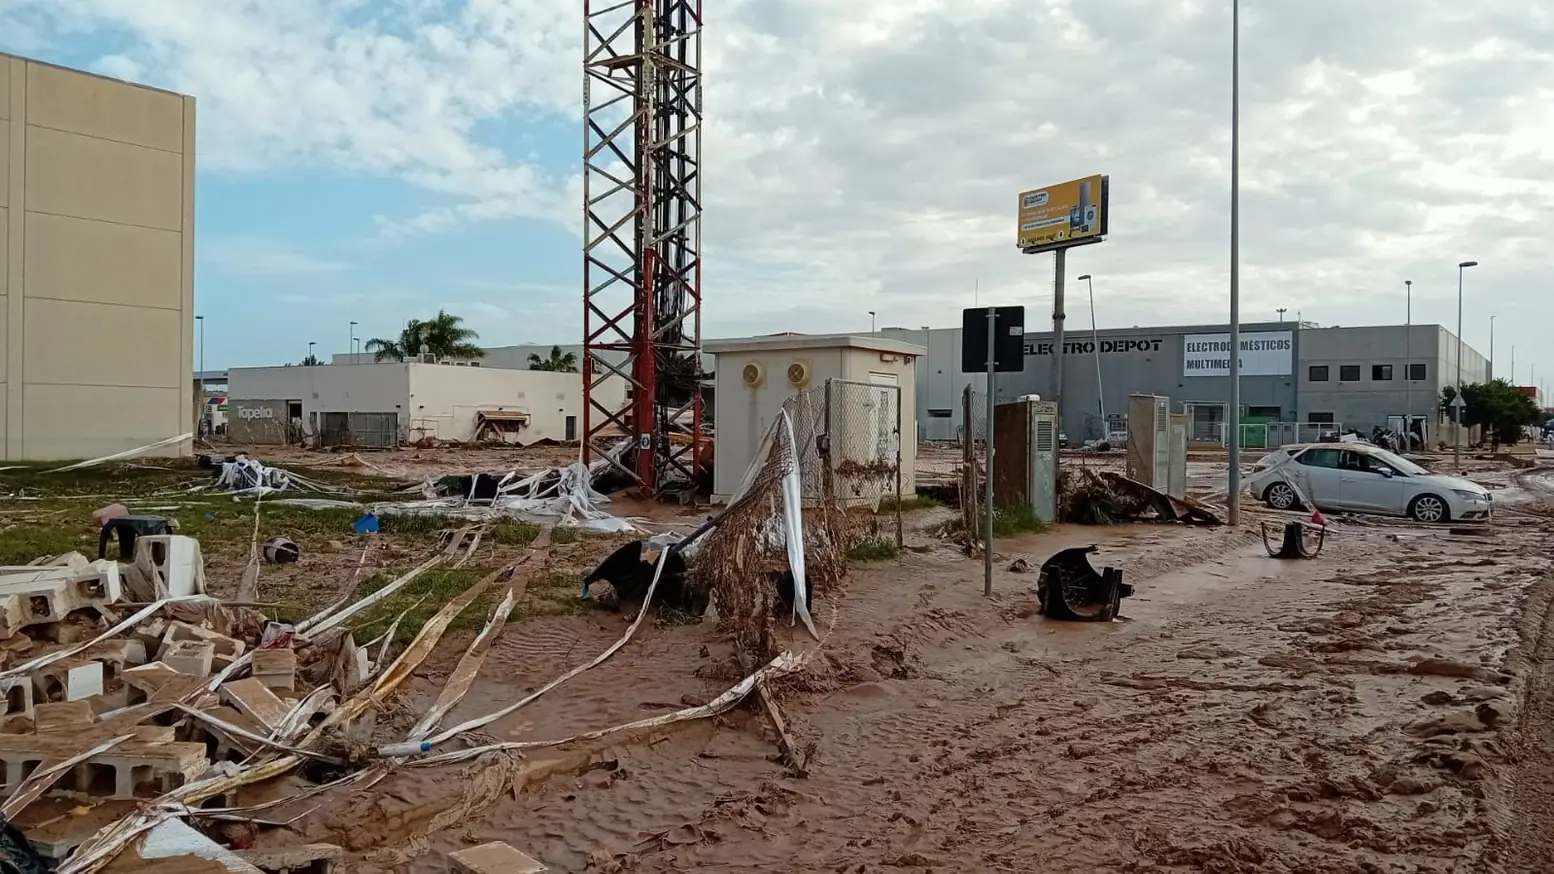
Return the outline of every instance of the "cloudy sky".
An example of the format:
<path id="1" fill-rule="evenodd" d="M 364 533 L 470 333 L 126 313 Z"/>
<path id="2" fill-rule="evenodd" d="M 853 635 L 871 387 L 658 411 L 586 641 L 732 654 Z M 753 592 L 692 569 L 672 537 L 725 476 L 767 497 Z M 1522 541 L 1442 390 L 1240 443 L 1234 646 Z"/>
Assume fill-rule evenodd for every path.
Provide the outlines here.
<path id="1" fill-rule="evenodd" d="M 705 330 L 710 335 L 865 328 L 874 309 L 882 325 L 954 325 L 979 288 L 981 300 L 1050 311 L 1051 256 L 1021 256 L 1014 247 L 1016 192 L 1100 171 L 1111 176 L 1111 238 L 1069 256 L 1069 276 L 1093 273 L 1100 326 L 1221 322 L 1228 316 L 1229 2 L 1204 0 L 719 0 L 707 6 Z M 209 367 L 300 359 L 308 340 L 344 352 L 353 318 L 360 336 L 389 335 L 402 320 L 444 307 L 466 316 L 488 342 L 576 342 L 580 332 L 581 2 L 557 0 L 0 0 L 0 49 L 196 94 L 199 102 L 198 307 L 206 315 Z M 1325 325 L 1403 321 L 1405 279 L 1414 280 L 1414 320 L 1455 325 L 1457 261 L 1482 261 L 1468 276 L 1467 341 L 1487 351 L 1491 314 L 1501 363 L 1516 343 L 1518 372 L 1554 362 L 1548 337 L 1554 317 L 1554 21 L 1548 0 L 1242 0 L 1242 286 L 1244 319 L 1275 318 L 1277 307 Z M 1089 316 L 1071 303 L 1071 325 Z"/>

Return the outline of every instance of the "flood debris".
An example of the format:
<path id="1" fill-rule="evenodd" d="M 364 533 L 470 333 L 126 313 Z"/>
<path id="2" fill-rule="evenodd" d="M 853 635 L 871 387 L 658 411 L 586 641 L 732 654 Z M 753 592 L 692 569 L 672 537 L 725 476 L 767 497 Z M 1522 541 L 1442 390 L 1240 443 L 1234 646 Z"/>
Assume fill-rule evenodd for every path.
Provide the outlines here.
<path id="1" fill-rule="evenodd" d="M 1096 545 L 1061 550 L 1042 564 L 1037 583 L 1039 612 L 1054 620 L 1108 622 L 1119 617 L 1121 599 L 1135 594 L 1133 587 L 1122 582 L 1122 571 L 1108 566 L 1098 573 L 1091 565 L 1087 556 L 1100 551 Z"/>
<path id="2" fill-rule="evenodd" d="M 1166 522 L 1212 526 L 1224 524 L 1217 511 L 1195 500 L 1176 497 L 1115 472 L 1081 468 L 1060 473 L 1058 492 L 1059 500 L 1058 516 L 1061 521 L 1077 524 L 1105 525 L 1143 521 Z"/>
<path id="3" fill-rule="evenodd" d="M 540 874 L 549 870 L 546 866 L 504 842 L 496 841 L 449 853 L 450 870 L 459 874 Z"/>
<path id="4" fill-rule="evenodd" d="M 1301 521 L 1288 521 L 1281 526 L 1276 523 L 1264 521 L 1261 526 L 1261 532 L 1263 544 L 1270 557 L 1285 559 L 1313 559 L 1320 553 L 1325 543 L 1327 528 L 1325 524 L 1319 525 L 1308 524 Z M 1269 536 L 1275 532 L 1278 546 L 1274 546 L 1274 539 Z"/>

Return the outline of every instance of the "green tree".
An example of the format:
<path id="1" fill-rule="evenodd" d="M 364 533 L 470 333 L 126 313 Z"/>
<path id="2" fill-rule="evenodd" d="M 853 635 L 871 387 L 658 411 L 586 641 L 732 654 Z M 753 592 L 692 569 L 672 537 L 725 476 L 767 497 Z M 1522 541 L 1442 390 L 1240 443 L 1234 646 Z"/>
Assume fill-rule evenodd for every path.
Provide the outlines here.
<path id="1" fill-rule="evenodd" d="M 397 339 L 374 338 L 365 343 L 364 350 L 373 353 L 376 361 L 413 359 L 424 350 L 439 358 L 472 359 L 483 357 L 484 351 L 475 342 L 479 336 L 477 332 L 464 326 L 462 318 L 441 310 L 430 320 L 411 319 Z"/>
<path id="2" fill-rule="evenodd" d="M 529 370 L 574 373 L 578 373 L 577 356 L 571 352 L 563 352 L 559 346 L 553 346 L 547 357 L 543 358 L 535 352 L 528 355 Z"/>
<path id="3" fill-rule="evenodd" d="M 1462 412 L 1462 424 L 1471 427 L 1481 427 L 1485 438 L 1502 445 L 1513 445 L 1523 440 L 1525 427 L 1540 424 L 1544 417 L 1534 400 L 1520 392 L 1516 386 L 1502 378 L 1485 383 L 1463 385 L 1461 392 L 1464 405 Z M 1456 387 L 1447 386 L 1442 391 L 1441 408 L 1449 420 L 1453 419 L 1452 404 L 1457 395 Z"/>
<path id="4" fill-rule="evenodd" d="M 319 366 L 323 363 L 314 354 L 309 354 L 302 360 L 301 364 L 304 366 Z"/>

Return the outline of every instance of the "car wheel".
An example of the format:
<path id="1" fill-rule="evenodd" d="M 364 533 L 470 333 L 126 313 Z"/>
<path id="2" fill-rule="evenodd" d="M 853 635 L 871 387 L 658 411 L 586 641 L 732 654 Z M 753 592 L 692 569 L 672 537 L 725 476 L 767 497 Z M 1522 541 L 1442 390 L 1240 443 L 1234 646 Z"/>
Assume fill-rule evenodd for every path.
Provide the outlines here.
<path id="1" fill-rule="evenodd" d="M 1264 495 L 1265 502 L 1271 507 L 1278 510 L 1288 510 L 1293 509 L 1298 505 L 1299 500 L 1293 488 L 1285 482 L 1275 482 L 1266 489 Z"/>
<path id="2" fill-rule="evenodd" d="M 1450 512 L 1444 500 L 1432 494 L 1426 494 L 1415 498 L 1409 506 L 1409 516 L 1418 522 L 1430 524 L 1441 523 L 1450 521 Z"/>

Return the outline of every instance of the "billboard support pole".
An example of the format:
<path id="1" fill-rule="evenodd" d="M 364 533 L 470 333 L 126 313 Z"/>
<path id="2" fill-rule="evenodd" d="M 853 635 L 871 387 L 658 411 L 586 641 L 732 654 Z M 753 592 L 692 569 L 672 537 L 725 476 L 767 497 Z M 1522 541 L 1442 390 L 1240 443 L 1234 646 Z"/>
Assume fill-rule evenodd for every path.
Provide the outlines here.
<path id="1" fill-rule="evenodd" d="M 1229 469 L 1227 506 L 1228 525 L 1237 526 L 1240 520 L 1241 480 L 1240 337 L 1239 261 L 1239 0 L 1232 0 L 1232 79 L 1230 193 L 1229 359 L 1228 424 L 1230 431 L 1228 453 Z"/>
<path id="2" fill-rule="evenodd" d="M 1054 338 L 1054 360 L 1051 376 L 1050 400 L 1058 405 L 1058 426 L 1060 431 L 1065 427 L 1062 403 L 1064 380 L 1065 307 L 1064 298 L 1064 289 L 1066 269 L 1066 248 L 1060 248 L 1055 251 L 1053 324 Z M 1061 453 L 1059 447 L 1054 453 Z"/>
<path id="3" fill-rule="evenodd" d="M 987 311 L 988 322 L 986 408 L 986 476 L 984 510 L 984 597 L 991 597 L 993 586 L 993 504 L 994 496 L 993 473 L 995 396 L 996 374 L 995 358 L 996 340 L 996 308 L 990 306 Z M 1063 255 L 1059 250 L 1059 259 Z"/>

